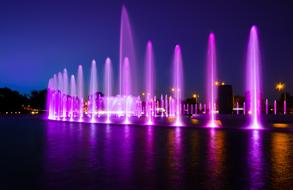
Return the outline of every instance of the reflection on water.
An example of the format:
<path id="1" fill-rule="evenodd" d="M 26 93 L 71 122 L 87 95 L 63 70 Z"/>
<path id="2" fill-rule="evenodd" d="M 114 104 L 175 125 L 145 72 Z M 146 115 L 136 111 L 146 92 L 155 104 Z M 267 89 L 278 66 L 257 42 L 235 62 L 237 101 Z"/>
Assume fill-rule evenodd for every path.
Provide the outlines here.
<path id="1" fill-rule="evenodd" d="M 292 148 L 288 146 L 291 144 L 292 147 L 292 144 L 292 136 L 290 133 L 290 137 L 288 134 L 284 133 L 276 133 L 272 134 L 272 153 L 271 157 L 272 161 L 272 173 L 273 187 L 277 189 L 288 189 L 292 188 L 292 184 L 287 181 L 293 181 L 292 166 Z"/>
<path id="2" fill-rule="evenodd" d="M 132 126 L 42 121 L 25 119 L 20 121 L 12 120 L 0 121 L 0 126 L 2 130 L 0 134 L 0 144 L 5 148 L 1 157 L 5 164 L 1 165 L 1 170 L 5 174 L 7 182 L 22 181 L 16 189 L 23 189 L 31 187 L 40 187 L 36 189 L 184 189 L 290 189 L 293 185 L 293 136 L 290 130 L 281 132 L 276 129 L 254 130 L 212 129 L 188 127 L 177 127 Z"/>
<path id="3" fill-rule="evenodd" d="M 250 133 L 249 143 L 248 156 L 248 161 L 249 172 L 250 182 L 251 185 L 250 189 L 263 189 L 264 183 L 264 179 L 263 155 L 262 140 L 261 131 L 257 130 L 252 130 Z"/>
<path id="4" fill-rule="evenodd" d="M 172 130 L 169 130 L 168 133 L 168 145 L 167 143 L 168 149 L 167 161 L 168 165 L 167 168 L 169 169 L 168 172 L 169 173 L 173 174 L 167 177 L 171 177 L 168 180 L 176 182 L 178 182 L 173 184 L 178 185 L 179 185 L 182 177 L 182 173 L 184 169 L 182 166 L 183 162 L 182 158 L 181 138 L 182 138 L 181 133 L 181 127 L 177 127 Z M 176 187 L 179 188 L 178 186 Z"/>
<path id="5" fill-rule="evenodd" d="M 210 177 L 210 183 L 214 185 L 213 189 L 218 188 L 220 187 L 217 187 L 222 179 L 224 163 L 224 157 L 225 157 L 224 153 L 225 145 L 224 146 L 225 141 L 224 132 L 222 131 L 217 131 L 214 129 L 210 129 L 210 133 L 208 151 L 208 166 Z"/>
<path id="6" fill-rule="evenodd" d="M 190 188 L 195 184 L 199 187 L 210 189 L 216 189 L 235 188 L 241 186 L 250 189 L 263 189 L 272 185 L 276 188 L 292 184 L 291 179 L 292 164 L 293 158 L 289 154 L 293 155 L 289 144 L 293 146 L 293 139 L 288 133 L 268 132 L 255 130 L 231 131 L 208 129 L 195 130 L 191 128 L 169 128 L 149 126 L 145 127 L 86 124 L 58 123 L 51 122 L 46 128 L 45 171 L 48 184 L 50 188 L 65 187 L 75 184 L 86 184 L 90 187 L 99 184 L 99 187 L 109 188 L 130 185 L 134 188 L 140 188 L 142 184 L 146 188 Z M 270 151 L 268 143 L 273 147 Z M 270 176 L 270 164 L 272 168 Z"/>

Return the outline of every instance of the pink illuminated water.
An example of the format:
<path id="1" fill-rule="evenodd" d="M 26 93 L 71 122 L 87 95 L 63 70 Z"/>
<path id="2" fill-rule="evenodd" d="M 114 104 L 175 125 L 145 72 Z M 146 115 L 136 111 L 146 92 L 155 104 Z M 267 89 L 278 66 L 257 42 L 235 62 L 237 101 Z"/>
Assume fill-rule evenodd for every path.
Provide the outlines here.
<path id="1" fill-rule="evenodd" d="M 257 27 L 253 26 L 250 31 L 248 46 L 247 52 L 246 69 L 246 84 L 247 92 L 246 101 L 247 99 L 248 112 L 251 116 L 250 124 L 250 128 L 257 129 L 261 128 L 260 122 L 261 106 L 261 99 L 260 94 L 261 90 L 260 63 L 261 65 L 259 46 L 258 34 Z"/>
<path id="2" fill-rule="evenodd" d="M 209 36 L 208 44 L 207 59 L 207 70 L 206 74 L 207 80 L 207 95 L 208 103 L 210 104 L 209 117 L 209 121 L 208 126 L 214 128 L 212 127 L 217 127 L 215 120 L 215 115 L 216 109 L 215 105 L 216 101 L 216 87 L 215 83 L 216 79 L 216 53 L 215 36 L 212 32 Z"/>
<path id="3" fill-rule="evenodd" d="M 131 79 L 130 66 L 128 57 L 125 57 L 123 64 L 123 72 L 124 74 L 122 80 L 122 84 L 124 88 L 122 90 L 123 97 L 124 99 L 124 103 L 125 119 L 124 123 L 127 124 L 129 124 L 129 112 L 131 111 L 130 108 L 131 101 L 130 96 L 131 82 L 130 84 Z"/>
<path id="4" fill-rule="evenodd" d="M 173 95 L 175 99 L 175 115 L 176 119 L 175 124 L 176 126 L 180 126 L 182 125 L 181 116 L 181 102 L 183 95 L 184 90 L 183 87 L 183 63 L 182 58 L 181 49 L 179 45 L 176 45 L 175 48 L 174 52 L 173 65 L 173 76 L 172 74 L 173 79 L 173 83 L 174 93 Z"/>
<path id="5" fill-rule="evenodd" d="M 77 87 L 79 103 L 79 120 L 82 121 L 83 116 L 83 112 L 84 98 L 84 94 L 83 90 L 84 92 L 83 77 L 83 70 L 82 65 L 80 65 L 78 66 L 77 83 Z"/>
<path id="6" fill-rule="evenodd" d="M 63 93 L 62 97 L 63 111 L 63 121 L 68 115 L 68 111 L 70 111 L 66 108 L 68 108 L 67 101 L 67 95 L 69 94 L 68 87 L 69 86 L 68 83 L 68 76 L 67 69 L 64 69 L 63 72 Z"/>
<path id="7" fill-rule="evenodd" d="M 63 111 L 62 103 L 63 99 L 62 100 L 63 92 L 63 77 L 60 71 L 58 74 L 58 97 L 57 104 L 58 104 L 57 108 L 58 106 L 57 111 L 57 118 L 58 120 L 62 117 Z"/>
<path id="8" fill-rule="evenodd" d="M 106 122 L 109 123 L 110 123 L 110 103 L 111 99 L 110 99 L 112 95 L 112 82 L 113 78 L 112 69 L 112 64 L 110 58 L 107 58 L 105 62 L 104 80 L 104 88 L 105 96 L 106 108 L 107 118 Z"/>
<path id="9" fill-rule="evenodd" d="M 154 59 L 152 43 L 153 42 L 149 41 L 147 43 L 146 49 L 145 68 L 146 73 L 145 78 L 145 85 L 146 89 L 145 93 L 146 99 L 146 114 L 148 118 L 147 124 L 151 125 L 153 124 L 152 117 L 152 108 L 151 103 L 152 105 L 152 99 L 154 95 L 154 83 L 155 79 Z"/>
<path id="10" fill-rule="evenodd" d="M 119 94 L 121 95 L 123 94 L 123 90 L 126 86 L 123 86 L 123 78 L 125 75 L 123 68 L 124 61 L 125 57 L 127 57 L 129 61 L 129 68 L 130 72 L 133 76 L 136 75 L 136 67 L 134 43 L 133 37 L 132 30 L 128 14 L 126 9 L 124 5 L 122 8 L 121 14 L 120 31 L 120 37 L 119 58 Z M 134 93 L 136 89 L 134 89 L 135 83 L 134 81 L 128 81 L 133 84 L 130 85 L 131 89 L 128 90 L 132 91 L 129 93 Z"/>
<path id="11" fill-rule="evenodd" d="M 283 107 L 283 111 L 285 116 L 287 112 L 287 107 L 286 100 L 284 100 Z"/>
<path id="12" fill-rule="evenodd" d="M 268 100 L 266 97 L 265 104 L 265 110 L 267 116 L 268 114 L 269 110 L 269 106 L 268 103 L 269 105 Z"/>
<path id="13" fill-rule="evenodd" d="M 47 100 L 48 118 L 54 120 L 89 122 L 99 122 L 132 124 L 136 123 L 152 125 L 162 121 L 170 123 L 170 125 L 180 126 L 184 125 L 184 122 L 189 116 L 196 117 L 198 116 L 193 114 L 207 114 L 208 122 L 208 127 L 212 128 L 217 127 L 216 117 L 217 101 L 217 87 L 215 84 L 217 76 L 216 42 L 214 33 L 209 34 L 208 42 L 206 68 L 206 101 L 197 103 L 184 102 L 184 79 L 183 64 L 181 48 L 179 45 L 175 45 L 172 61 L 171 88 L 170 94 L 155 94 L 155 68 L 153 46 L 151 41 L 148 41 L 146 47 L 145 64 L 142 68 L 143 62 L 139 62 L 142 72 L 137 72 L 136 65 L 134 48 L 133 35 L 127 11 L 123 6 L 121 15 L 119 59 L 117 63 L 118 72 L 116 73 L 114 62 L 112 63 L 110 58 L 106 58 L 104 66 L 103 87 L 103 91 L 98 88 L 98 81 L 97 64 L 94 59 L 91 64 L 90 73 L 85 74 L 85 78 L 89 80 L 89 84 L 84 83 L 84 78 L 83 67 L 79 64 L 76 80 L 73 74 L 68 75 L 66 68 L 49 79 Z M 251 117 L 250 127 L 254 129 L 260 128 L 260 118 L 261 104 L 260 94 L 261 90 L 260 63 L 260 57 L 257 28 L 254 25 L 251 29 L 248 43 L 246 67 L 246 98 L 243 104 L 243 113 Z M 141 90 L 138 97 L 136 82 L 141 82 L 145 76 L 145 83 L 140 83 Z M 268 100 L 266 100 L 265 110 L 268 115 Z M 114 88 L 115 84 L 115 74 L 117 74 L 117 88 Z M 239 104 L 237 101 L 237 116 L 239 113 Z M 284 114 L 286 114 L 286 104 L 284 101 Z M 276 114 L 276 102 L 274 102 L 274 111 Z M 84 90 L 89 92 L 88 96 L 84 94 Z M 160 80 L 166 81 L 160 75 Z"/>
<path id="14" fill-rule="evenodd" d="M 73 121 L 76 109 L 75 101 L 76 97 L 76 81 L 74 75 L 71 76 L 70 89 L 71 102 L 70 109 L 70 120 Z"/>
<path id="15" fill-rule="evenodd" d="M 93 59 L 91 67 L 90 82 L 89 99 L 89 111 L 90 111 L 92 115 L 91 116 L 91 121 L 94 122 L 95 122 L 95 116 L 97 111 L 96 106 L 96 95 L 98 88 L 97 74 L 96 61 L 94 60 Z"/>
<path id="16" fill-rule="evenodd" d="M 277 102 L 278 101 L 274 100 L 274 115 L 277 115 Z"/>

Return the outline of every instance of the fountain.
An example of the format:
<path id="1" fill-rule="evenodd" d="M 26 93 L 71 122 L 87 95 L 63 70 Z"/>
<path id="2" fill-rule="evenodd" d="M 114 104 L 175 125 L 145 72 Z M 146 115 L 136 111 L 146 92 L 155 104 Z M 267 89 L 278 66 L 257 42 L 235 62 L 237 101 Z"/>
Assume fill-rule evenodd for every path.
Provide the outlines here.
<path id="1" fill-rule="evenodd" d="M 154 95 L 154 80 L 155 82 L 154 73 L 154 60 L 153 53 L 152 42 L 148 40 L 146 50 L 145 66 L 146 74 L 145 78 L 146 94 L 145 92 L 146 100 L 146 116 L 148 117 L 147 122 L 148 125 L 152 125 L 153 124 L 152 117 L 152 111 L 153 113 L 152 106 L 152 98 Z"/>
<path id="2" fill-rule="evenodd" d="M 122 95 L 123 90 L 126 86 L 123 86 L 123 78 L 125 75 L 123 67 L 126 56 L 127 57 L 129 61 L 129 72 L 133 75 L 135 75 L 136 71 L 135 62 L 136 64 L 135 58 L 134 43 L 131 26 L 126 8 L 123 5 L 121 13 L 120 32 L 120 38 L 119 59 L 119 94 Z M 132 94 L 135 93 L 134 86 L 137 86 L 134 84 L 130 84 L 131 88 L 129 92 Z M 130 83 L 134 83 L 133 81 L 129 81 Z M 136 77 L 132 77 L 135 78 L 136 80 Z"/>
<path id="3" fill-rule="evenodd" d="M 83 121 L 83 117 L 84 101 L 84 96 L 83 89 L 84 91 L 83 82 L 83 69 L 81 65 L 78 66 L 77 82 L 78 96 L 79 104 L 78 108 L 79 106 L 79 120 L 80 122 Z"/>
<path id="4" fill-rule="evenodd" d="M 181 100 L 183 96 L 184 89 L 183 88 L 183 64 L 181 52 L 181 49 L 179 45 L 176 45 L 175 48 L 174 52 L 173 65 L 173 87 L 175 90 L 173 96 L 174 94 L 175 102 L 175 118 L 176 116 L 175 126 L 180 126 L 182 125 L 181 116 Z"/>
<path id="5" fill-rule="evenodd" d="M 268 99 L 266 97 L 265 104 L 265 112 L 267 116 L 269 111 L 269 106 Z"/>
<path id="6" fill-rule="evenodd" d="M 112 64 L 110 58 L 107 58 L 105 62 L 104 80 L 104 90 L 105 94 L 106 110 L 107 118 L 106 123 L 110 123 L 110 114 L 111 116 L 110 104 L 112 93 L 112 77 L 113 79 L 112 74 Z"/>
<path id="7" fill-rule="evenodd" d="M 122 80 L 122 84 L 124 88 L 122 90 L 122 94 L 124 99 L 124 103 L 125 119 L 124 123 L 127 124 L 129 124 L 129 113 L 131 110 L 130 111 L 131 97 L 130 99 L 131 94 L 130 93 L 131 85 L 130 80 L 131 82 L 130 74 L 131 76 L 130 70 L 129 61 L 128 57 L 125 57 L 123 64 L 123 75 L 124 73 Z"/>
<path id="8" fill-rule="evenodd" d="M 67 96 L 69 91 L 68 90 L 68 75 L 66 67 L 63 71 L 63 93 L 62 97 L 63 111 L 63 120 L 65 120 L 68 115 L 68 108 L 67 101 L 68 97 Z"/>
<path id="9" fill-rule="evenodd" d="M 207 93 L 208 103 L 210 104 L 209 113 L 209 118 L 208 127 L 215 128 L 213 127 L 217 127 L 215 120 L 215 115 L 216 109 L 215 105 L 216 101 L 216 87 L 215 83 L 216 79 L 216 53 L 215 36 L 212 32 L 209 36 L 208 44 L 207 59 L 207 74 L 206 72 L 207 80 Z"/>
<path id="10" fill-rule="evenodd" d="M 261 90 L 260 63 L 261 65 L 259 48 L 258 35 L 257 28 L 256 26 L 252 26 L 250 33 L 247 52 L 246 73 L 246 82 L 247 94 L 246 98 L 247 100 L 248 112 L 251 116 L 250 124 L 249 124 L 251 129 L 257 129 L 261 128 L 260 120 L 261 108 L 260 104 L 261 102 L 260 92 Z"/>
<path id="11" fill-rule="evenodd" d="M 88 89 L 89 93 L 87 97 L 84 94 L 84 80 L 83 67 L 79 64 L 77 72 L 77 81 L 74 75 L 70 75 L 70 83 L 68 80 L 68 74 L 66 69 L 54 75 L 49 79 L 47 99 L 48 119 L 55 120 L 100 123 L 141 124 L 152 125 L 157 124 L 157 120 L 164 122 L 168 122 L 175 126 L 184 126 L 183 117 L 186 116 L 196 117 L 201 114 L 207 114 L 208 121 L 207 125 L 212 128 L 217 127 L 216 118 L 216 106 L 217 95 L 215 82 L 217 78 L 216 59 L 216 48 L 215 35 L 211 32 L 208 39 L 207 57 L 206 70 L 207 84 L 206 88 L 207 92 L 207 97 L 205 102 L 183 102 L 184 94 L 183 63 L 181 49 L 179 45 L 175 45 L 172 63 L 172 94 L 162 94 L 157 97 L 154 91 L 155 87 L 155 77 L 154 56 L 152 42 L 148 41 L 146 46 L 145 67 L 145 80 L 144 91 L 141 97 L 136 95 L 136 88 L 134 82 L 140 78 L 136 77 L 134 49 L 131 27 L 126 9 L 123 6 L 121 17 L 119 63 L 119 68 L 118 93 L 114 94 L 114 74 L 110 58 L 106 58 L 104 66 L 103 87 L 103 94 L 98 88 L 97 64 L 95 60 L 92 61 L 90 71 L 89 82 Z M 243 104 L 243 115 L 248 114 L 250 121 L 250 128 L 256 129 L 260 128 L 260 111 L 261 113 L 260 98 L 261 87 L 260 78 L 260 60 L 257 29 L 254 25 L 250 32 L 247 54 L 246 70 L 247 72 L 246 80 L 247 84 L 246 98 Z M 265 109 L 267 115 L 268 113 L 268 99 L 265 100 Z M 240 108 L 239 102 L 237 102 L 236 109 L 238 116 Z M 274 101 L 274 114 L 277 113 L 276 101 Z M 284 102 L 284 114 L 286 114 L 286 102 Z"/>
<path id="12" fill-rule="evenodd" d="M 75 108 L 76 108 L 75 102 L 76 96 L 76 83 L 74 75 L 71 76 L 70 89 L 70 96 L 71 100 L 70 107 L 70 121 L 73 121 L 75 114 L 75 110 L 76 112 Z"/>
<path id="13" fill-rule="evenodd" d="M 274 100 L 274 115 L 278 114 L 277 113 L 277 102 L 278 101 Z"/>
<path id="14" fill-rule="evenodd" d="M 283 107 L 283 112 L 285 116 L 287 112 L 287 107 L 286 100 L 284 100 Z"/>
<path id="15" fill-rule="evenodd" d="M 89 99 L 89 111 L 91 114 L 91 122 L 95 122 L 95 117 L 97 113 L 96 104 L 97 104 L 96 99 L 97 101 L 96 94 L 98 89 L 97 74 L 96 61 L 94 60 L 93 59 L 91 67 L 90 82 Z"/>

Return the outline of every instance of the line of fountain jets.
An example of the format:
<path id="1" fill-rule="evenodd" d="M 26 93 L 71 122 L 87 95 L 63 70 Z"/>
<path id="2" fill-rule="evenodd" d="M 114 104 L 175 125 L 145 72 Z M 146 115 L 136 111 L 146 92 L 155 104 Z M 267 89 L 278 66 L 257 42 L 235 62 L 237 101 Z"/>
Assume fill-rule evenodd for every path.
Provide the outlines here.
<path id="1" fill-rule="evenodd" d="M 96 61 L 92 61 L 90 77 L 89 94 L 88 98 L 84 98 L 84 93 L 83 70 L 81 64 L 78 68 L 77 81 L 73 74 L 70 78 L 70 89 L 68 82 L 68 74 L 66 69 L 61 73 L 55 74 L 49 81 L 48 87 L 47 108 L 49 114 L 48 118 L 54 120 L 85 121 L 96 122 L 117 123 L 121 122 L 126 124 L 133 123 L 135 119 L 141 122 L 140 118 L 147 118 L 143 121 L 150 126 L 155 122 L 154 118 L 159 115 L 162 117 L 174 118 L 174 125 L 179 126 L 183 125 L 182 116 L 188 114 L 208 113 L 209 117 L 208 127 L 218 127 L 215 116 L 216 110 L 216 88 L 214 84 L 216 80 L 216 52 L 215 37 L 213 33 L 209 35 L 207 55 L 207 103 L 203 105 L 199 104 L 192 105 L 182 104 L 182 99 L 184 90 L 183 69 L 183 64 L 180 45 L 176 45 L 174 50 L 172 84 L 174 92 L 170 95 L 156 97 L 154 93 L 155 85 L 154 73 L 155 73 L 152 43 L 149 41 L 147 44 L 145 66 L 145 96 L 135 96 L 134 85 L 135 73 L 135 58 L 133 37 L 128 15 L 126 8 L 123 5 L 121 14 L 120 31 L 119 70 L 119 92 L 116 96 L 112 93 L 113 79 L 112 64 L 110 58 L 107 58 L 105 62 L 104 81 L 104 95 L 98 93 L 97 72 Z M 243 106 L 251 116 L 251 120 L 250 124 L 252 128 L 260 128 L 260 62 L 257 29 L 254 25 L 250 31 L 247 55 L 247 87 L 246 91 L 249 92 L 246 98 L 247 104 Z"/>
<path id="2" fill-rule="evenodd" d="M 208 127 L 217 127 L 216 116 L 216 87 L 214 84 L 216 80 L 216 52 L 215 37 L 212 32 L 209 36 L 207 55 L 207 104 L 182 104 L 183 90 L 183 64 L 180 46 L 175 46 L 173 61 L 173 94 L 162 96 L 158 99 L 154 93 L 155 84 L 154 73 L 154 60 L 152 43 L 149 41 L 146 48 L 145 71 L 146 71 L 145 80 L 145 92 L 144 96 L 134 96 L 131 87 L 132 82 L 131 75 L 131 63 L 129 57 L 123 57 L 120 61 L 120 67 L 119 94 L 115 96 L 112 94 L 113 78 L 112 64 L 110 58 L 106 58 L 104 70 L 104 95 L 98 92 L 97 72 L 96 61 L 92 61 L 91 67 L 89 91 L 89 95 L 87 99 L 84 96 L 83 67 L 78 65 L 77 80 L 73 74 L 70 78 L 70 88 L 68 81 L 68 74 L 66 69 L 61 73 L 56 74 L 49 80 L 47 106 L 49 114 L 48 119 L 55 120 L 90 122 L 123 123 L 128 124 L 139 118 L 146 118 L 142 121 L 148 125 L 154 124 L 154 118 L 159 116 L 162 117 L 174 118 L 173 124 L 177 126 L 183 125 L 182 118 L 185 115 L 204 113 L 209 114 Z M 261 87 L 260 82 L 260 61 L 257 29 L 254 25 L 250 31 L 247 53 L 246 71 L 247 91 L 246 104 L 243 105 L 244 113 L 249 113 L 251 120 L 250 124 L 251 128 L 260 128 L 260 112 L 261 108 L 260 103 L 260 91 Z"/>

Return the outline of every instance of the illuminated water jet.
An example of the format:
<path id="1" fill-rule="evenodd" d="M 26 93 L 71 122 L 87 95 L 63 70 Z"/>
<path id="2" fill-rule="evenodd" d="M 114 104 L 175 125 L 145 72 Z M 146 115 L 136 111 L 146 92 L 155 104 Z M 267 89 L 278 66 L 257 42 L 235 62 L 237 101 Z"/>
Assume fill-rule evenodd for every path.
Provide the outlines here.
<path id="1" fill-rule="evenodd" d="M 216 79 L 216 53 L 215 36 L 212 32 L 209 36 L 208 44 L 207 59 L 207 74 L 206 72 L 207 80 L 207 93 L 208 103 L 210 104 L 209 109 L 209 118 L 208 127 L 213 127 L 211 128 L 217 127 L 215 120 L 215 115 L 216 109 L 215 105 L 216 101 L 216 87 L 215 83 Z"/>
<path id="2" fill-rule="evenodd" d="M 247 52 L 246 73 L 246 85 L 247 91 L 246 100 L 248 108 L 248 112 L 251 116 L 250 119 L 250 128 L 254 129 L 258 129 L 261 128 L 260 120 L 261 108 L 261 99 L 260 94 L 261 90 L 260 63 L 261 65 L 259 46 L 257 27 L 253 25 L 250 31 L 249 39 Z"/>
<path id="3" fill-rule="evenodd" d="M 153 124 L 152 117 L 152 111 L 153 113 L 152 104 L 152 98 L 154 95 L 154 82 L 155 80 L 154 75 L 155 77 L 154 70 L 154 60 L 152 42 L 148 40 L 146 49 L 145 68 L 146 72 L 145 81 L 146 93 L 145 91 L 146 101 L 145 106 L 146 110 L 147 122 L 148 125 L 152 125 Z"/>
<path id="4" fill-rule="evenodd" d="M 105 96 L 106 108 L 107 118 L 106 123 L 110 123 L 110 112 L 111 112 L 110 108 L 110 104 L 112 93 L 112 64 L 110 58 L 107 58 L 105 62 L 104 80 L 104 86 Z"/>
<path id="5" fill-rule="evenodd" d="M 130 65 L 129 66 L 129 71 L 133 76 L 136 75 L 136 68 L 135 63 L 136 65 L 135 56 L 134 43 L 131 25 L 130 23 L 128 14 L 126 9 L 125 6 L 122 6 L 121 16 L 120 29 L 120 37 L 119 58 L 119 94 L 121 95 L 123 94 L 123 90 L 126 86 L 123 86 L 123 78 L 125 74 L 124 72 L 123 74 L 124 68 L 123 70 L 124 61 L 125 57 L 127 57 L 129 61 Z M 134 86 L 135 81 L 128 81 L 132 84 L 130 84 L 131 89 L 129 89 L 131 94 L 135 93 Z"/>
<path id="6" fill-rule="evenodd" d="M 175 110 L 174 108 L 176 118 L 175 123 L 176 126 L 182 126 L 181 115 L 181 102 L 183 95 L 184 90 L 183 87 L 183 63 L 182 58 L 181 49 L 179 45 L 176 45 L 175 48 L 174 52 L 173 65 L 173 87 L 175 90 L 173 95 L 175 99 Z"/>
<path id="7" fill-rule="evenodd" d="M 76 93 L 76 83 L 74 75 L 71 76 L 70 89 L 70 96 L 71 100 L 70 105 L 70 121 L 73 121 L 75 113 L 76 103 L 75 105 Z"/>
<path id="8" fill-rule="evenodd" d="M 83 114 L 84 98 L 84 94 L 83 89 L 84 91 L 83 80 L 83 69 L 81 65 L 79 65 L 78 67 L 77 82 L 78 96 L 79 106 L 78 104 L 79 110 L 79 121 L 82 121 L 83 119 Z"/>
<path id="9" fill-rule="evenodd" d="M 96 99 L 97 101 L 96 95 L 98 88 L 97 78 L 97 74 L 96 61 L 94 60 L 93 59 L 91 67 L 90 82 L 89 99 L 89 110 L 91 114 L 91 122 L 95 122 L 95 118 L 97 111 L 96 106 L 97 108 L 96 102 L 97 104 Z"/>

